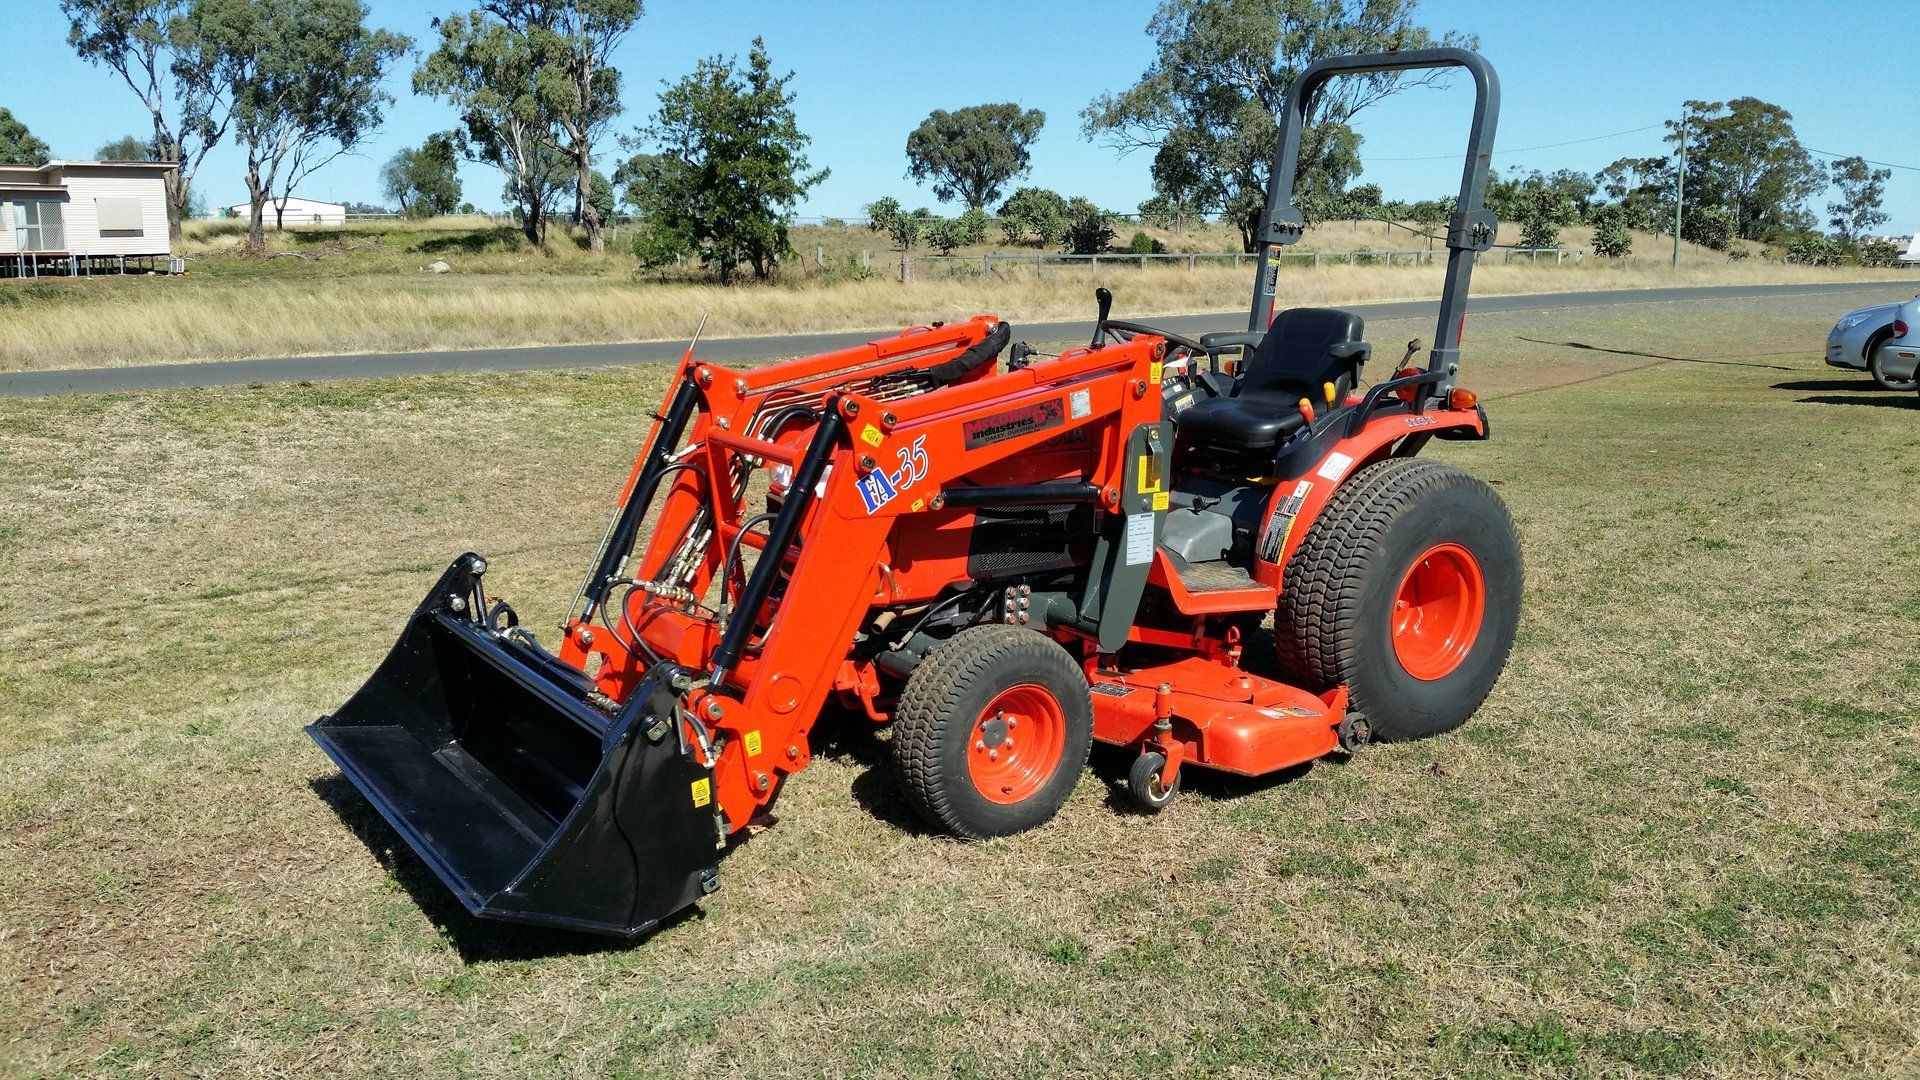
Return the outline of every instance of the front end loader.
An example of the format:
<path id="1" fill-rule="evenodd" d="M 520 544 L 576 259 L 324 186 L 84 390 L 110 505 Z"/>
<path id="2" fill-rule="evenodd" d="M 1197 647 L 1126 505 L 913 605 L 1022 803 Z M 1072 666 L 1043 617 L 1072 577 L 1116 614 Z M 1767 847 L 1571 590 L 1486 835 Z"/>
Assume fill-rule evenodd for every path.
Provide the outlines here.
<path id="1" fill-rule="evenodd" d="M 1166 807 L 1192 767 L 1257 777 L 1381 739 L 1415 738 L 1456 727 L 1476 710 L 1503 668 L 1518 617 L 1522 565 L 1512 520 L 1491 488 L 1460 470 L 1415 456 L 1432 439 L 1486 439 L 1487 413 L 1457 381 L 1461 324 L 1474 255 L 1492 245 L 1494 221 L 1481 204 L 1499 99 L 1494 71 L 1473 52 L 1439 49 L 1321 61 L 1296 79 L 1283 112 L 1248 331 L 1193 338 L 1112 318 L 1105 289 L 1090 341 L 1052 355 L 1034 350 L 994 315 L 919 327 L 853 349 L 740 369 L 684 355 L 556 641 L 543 644 L 489 588 L 487 560 L 465 553 L 442 574 L 368 684 L 308 732 L 348 778 L 473 914 L 634 937 L 717 888 L 721 850 L 766 815 L 788 780 L 809 764 L 811 728 L 830 704 L 889 725 L 904 793 L 936 828 L 975 840 L 1017 833 L 1049 821 L 1080 779 L 1093 740 L 1134 752 L 1126 789 L 1143 810 Z M 1357 314 L 1277 306 L 1277 255 L 1302 229 L 1291 195 L 1306 110 L 1328 78 L 1463 67 L 1478 91 L 1435 340 L 1425 364 L 1364 384 L 1370 349 Z M 1248 632 L 1272 615 L 1279 656 L 1258 675 L 1242 663 Z"/>

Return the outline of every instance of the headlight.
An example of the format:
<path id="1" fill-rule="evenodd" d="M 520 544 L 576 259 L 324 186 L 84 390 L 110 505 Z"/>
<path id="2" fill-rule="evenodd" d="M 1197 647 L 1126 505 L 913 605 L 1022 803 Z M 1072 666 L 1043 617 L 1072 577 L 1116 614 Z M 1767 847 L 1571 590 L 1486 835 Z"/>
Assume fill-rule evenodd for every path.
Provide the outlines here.
<path id="1" fill-rule="evenodd" d="M 1843 316 L 1838 322 L 1835 328 L 1836 332 L 1843 332 L 1851 329 L 1861 324 L 1871 317 L 1871 312 L 1859 312 Z"/>

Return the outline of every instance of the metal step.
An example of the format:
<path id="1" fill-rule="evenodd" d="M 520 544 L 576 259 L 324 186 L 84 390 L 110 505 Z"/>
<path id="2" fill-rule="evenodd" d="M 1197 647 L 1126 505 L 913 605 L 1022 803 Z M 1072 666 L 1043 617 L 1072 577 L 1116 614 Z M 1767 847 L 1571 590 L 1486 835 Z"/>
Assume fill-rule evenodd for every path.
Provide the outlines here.
<path id="1" fill-rule="evenodd" d="M 1258 588 L 1246 571 L 1223 560 L 1191 563 L 1172 551 L 1163 547 L 1164 552 L 1178 575 L 1182 584 L 1189 593 L 1198 594 L 1234 591 Z"/>

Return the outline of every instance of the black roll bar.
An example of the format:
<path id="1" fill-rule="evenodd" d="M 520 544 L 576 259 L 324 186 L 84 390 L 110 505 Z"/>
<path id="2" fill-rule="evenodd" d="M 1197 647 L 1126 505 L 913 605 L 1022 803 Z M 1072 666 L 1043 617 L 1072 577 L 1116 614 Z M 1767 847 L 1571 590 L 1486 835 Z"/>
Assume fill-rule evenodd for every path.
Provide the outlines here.
<path id="1" fill-rule="evenodd" d="M 1458 367 L 1459 345 L 1475 254 L 1492 248 L 1497 235 L 1496 217 L 1483 204 L 1500 104 L 1499 80 L 1491 65 L 1475 51 L 1449 47 L 1331 58 L 1312 63 L 1289 87 L 1280 118 L 1280 135 L 1273 160 L 1263 227 L 1258 237 L 1262 244 L 1249 318 L 1249 331 L 1266 331 L 1277 295 L 1277 265 L 1274 259 L 1279 247 L 1299 242 L 1306 222 L 1293 200 L 1301 138 L 1315 93 L 1334 77 L 1460 66 L 1474 78 L 1476 97 L 1456 209 L 1447 228 L 1448 261 L 1428 371 L 1440 377 L 1431 383 L 1431 396 L 1445 396 L 1452 388 Z"/>

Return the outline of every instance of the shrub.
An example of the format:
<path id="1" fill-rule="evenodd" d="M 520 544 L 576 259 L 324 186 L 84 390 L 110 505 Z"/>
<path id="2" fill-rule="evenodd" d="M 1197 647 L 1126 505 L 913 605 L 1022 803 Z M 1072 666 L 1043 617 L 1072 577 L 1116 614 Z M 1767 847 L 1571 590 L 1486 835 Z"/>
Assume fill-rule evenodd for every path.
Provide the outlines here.
<path id="1" fill-rule="evenodd" d="M 1731 246 L 1734 232 L 1732 214 L 1723 206 L 1701 206 L 1688 211 L 1684 217 L 1682 230 L 1684 239 L 1715 250 L 1724 251 Z"/>
<path id="2" fill-rule="evenodd" d="M 1069 203 L 1067 214 L 1068 220 L 1065 239 L 1070 251 L 1075 254 L 1097 254 L 1106 251 L 1115 234 L 1111 216 L 1084 198 L 1075 198 Z"/>
<path id="3" fill-rule="evenodd" d="M 1786 261 L 1814 266 L 1834 266 L 1839 264 L 1844 253 L 1841 246 L 1828 237 L 1813 232 L 1792 240 L 1787 247 Z"/>
<path id="4" fill-rule="evenodd" d="M 1513 196 L 1512 203 L 1522 227 L 1521 246 L 1528 248 L 1551 248 L 1559 246 L 1559 228 L 1574 221 L 1575 209 L 1570 199 L 1555 189 L 1543 187 L 1535 188 L 1529 187 Z"/>
<path id="5" fill-rule="evenodd" d="M 1612 259 L 1624 258 L 1631 253 L 1633 240 L 1632 232 L 1628 227 L 1624 210 L 1615 204 L 1603 208 L 1594 215 L 1593 249 L 1596 256 Z"/>
<path id="6" fill-rule="evenodd" d="M 942 255 L 951 255 L 954 250 L 966 243 L 966 230 L 962 222 L 954 219 L 936 219 L 926 226 L 925 233 L 928 244 Z"/>
<path id="7" fill-rule="evenodd" d="M 1730 261 L 1742 261 L 1751 257 L 1751 252 L 1745 249 L 1735 249 L 1728 252 L 1728 257 Z"/>
<path id="8" fill-rule="evenodd" d="M 1143 232 L 1137 231 L 1131 238 L 1127 246 L 1127 251 L 1131 254 L 1141 255 L 1165 253 L 1165 245 Z"/>
<path id="9" fill-rule="evenodd" d="M 964 238 L 963 243 L 970 245 L 984 243 L 992 219 L 984 210 L 977 208 L 970 208 L 959 216 L 958 221 Z"/>
<path id="10" fill-rule="evenodd" d="M 902 251 L 909 250 L 923 238 L 927 228 L 927 220 L 916 213 L 896 213 L 891 216 L 886 225 L 886 230 L 895 247 Z"/>
<path id="11" fill-rule="evenodd" d="M 1066 239 L 1070 222 L 1067 201 L 1055 192 L 1038 188 L 1022 188 L 1009 197 L 1000 210 L 1002 227 L 1008 242 L 1019 243 L 1029 239 L 1041 245 L 1057 244 Z"/>
<path id="12" fill-rule="evenodd" d="M 1897 244 L 1884 240 L 1873 240 L 1860 243 L 1856 251 L 1856 259 L 1860 266 L 1874 268 L 1890 267 L 1896 265 L 1901 251 Z"/>
<path id="13" fill-rule="evenodd" d="M 868 216 L 867 227 L 872 232 L 891 232 L 895 218 L 900 215 L 901 209 L 899 202 L 891 197 L 884 197 L 868 205 L 865 209 Z"/>

